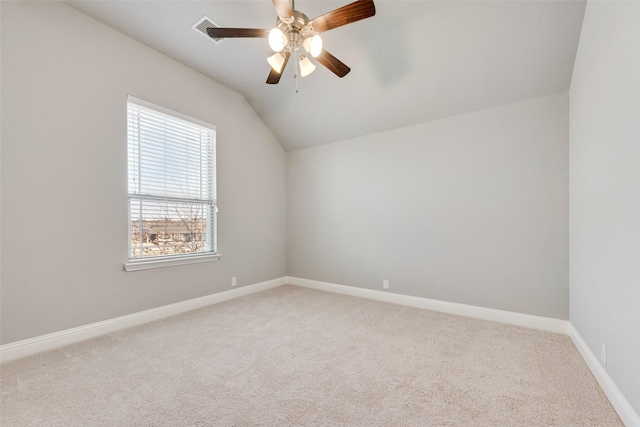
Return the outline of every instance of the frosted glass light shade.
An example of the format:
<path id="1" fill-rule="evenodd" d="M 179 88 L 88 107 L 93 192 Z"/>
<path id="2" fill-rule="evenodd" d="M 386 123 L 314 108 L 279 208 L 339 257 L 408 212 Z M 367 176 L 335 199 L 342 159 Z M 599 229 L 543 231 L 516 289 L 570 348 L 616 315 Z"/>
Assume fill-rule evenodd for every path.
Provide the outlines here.
<path id="1" fill-rule="evenodd" d="M 307 38 L 303 40 L 303 45 L 305 49 L 311 56 L 315 58 L 321 53 L 323 46 L 322 40 L 320 36 L 316 34 L 316 35 Z"/>
<path id="2" fill-rule="evenodd" d="M 281 74 L 284 63 L 284 58 L 280 53 L 276 52 L 275 54 L 270 57 L 267 58 L 268 63 L 269 63 L 273 70 Z"/>
<path id="3" fill-rule="evenodd" d="M 279 28 L 275 28 L 270 31 L 268 39 L 271 49 L 276 52 L 280 52 L 287 45 L 288 41 L 286 36 Z"/>
<path id="4" fill-rule="evenodd" d="M 304 77 L 312 73 L 315 69 L 316 68 L 307 57 L 302 56 L 300 59 L 300 73 L 302 77 Z"/>

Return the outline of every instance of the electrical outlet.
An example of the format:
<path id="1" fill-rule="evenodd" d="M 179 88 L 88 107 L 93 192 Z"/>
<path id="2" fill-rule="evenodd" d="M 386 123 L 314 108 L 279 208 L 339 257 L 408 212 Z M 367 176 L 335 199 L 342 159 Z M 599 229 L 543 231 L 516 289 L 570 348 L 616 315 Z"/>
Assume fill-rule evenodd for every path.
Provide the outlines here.
<path id="1" fill-rule="evenodd" d="M 383 288 L 385 289 L 389 289 L 389 280 L 385 280 L 387 279 L 383 280 Z"/>
<path id="2" fill-rule="evenodd" d="M 605 343 L 601 342 L 601 361 L 604 367 L 605 366 L 607 365 L 607 349 Z"/>
<path id="3" fill-rule="evenodd" d="M 236 286 L 237 284 L 237 277 L 235 276 L 231 278 L 231 286 Z"/>

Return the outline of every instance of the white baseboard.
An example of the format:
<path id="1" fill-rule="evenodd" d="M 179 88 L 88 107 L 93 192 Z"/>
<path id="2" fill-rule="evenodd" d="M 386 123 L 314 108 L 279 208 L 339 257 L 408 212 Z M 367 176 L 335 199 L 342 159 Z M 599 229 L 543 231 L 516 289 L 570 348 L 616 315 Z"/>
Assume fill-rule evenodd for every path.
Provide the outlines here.
<path id="1" fill-rule="evenodd" d="M 370 299 L 453 314 L 525 327 L 568 335 L 571 339 L 607 397 L 626 427 L 640 427 L 640 418 L 595 356 L 591 351 L 573 325 L 569 321 L 499 310 L 405 295 L 312 280 L 293 277 L 286 277 L 286 283 L 303 287 Z"/>
<path id="2" fill-rule="evenodd" d="M 640 418 L 616 385 L 598 359 L 593 353 L 574 326 L 569 322 L 568 329 L 568 334 L 595 378 L 623 422 L 628 427 L 640 427 Z"/>
<path id="3" fill-rule="evenodd" d="M 0 362 L 5 362 L 67 345 L 182 313 L 287 284 L 408 306 L 453 314 L 558 333 L 568 334 L 626 427 L 640 427 L 640 418 L 623 395 L 574 327 L 570 322 L 562 320 L 474 306 L 349 286 L 293 277 L 283 277 L 258 283 L 152 309 L 12 343 L 0 346 Z"/>
<path id="4" fill-rule="evenodd" d="M 557 319 L 486 308 L 475 306 L 448 302 L 418 297 L 374 290 L 324 282 L 293 277 L 287 277 L 287 283 L 293 285 L 381 301 L 464 316 L 547 331 L 556 333 L 567 334 L 568 321 Z"/>
<path id="5" fill-rule="evenodd" d="M 98 322 L 82 326 L 11 343 L 0 346 L 0 363 L 31 355 L 110 333 L 182 313 L 276 287 L 286 284 L 286 277 L 279 278 L 184 301 Z"/>

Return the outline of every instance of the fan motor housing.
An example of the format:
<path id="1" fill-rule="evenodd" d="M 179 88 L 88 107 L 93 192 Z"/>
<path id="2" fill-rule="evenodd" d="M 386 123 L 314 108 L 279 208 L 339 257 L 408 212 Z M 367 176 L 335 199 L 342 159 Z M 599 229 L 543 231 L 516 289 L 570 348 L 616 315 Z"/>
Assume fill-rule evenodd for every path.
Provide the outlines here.
<path id="1" fill-rule="evenodd" d="M 309 18 L 304 13 L 294 10 L 291 18 L 282 18 L 278 16 L 276 21 L 276 25 L 287 37 L 289 50 L 297 50 L 297 48 L 304 38 L 314 35 L 315 33 L 309 24 Z"/>
<path id="2" fill-rule="evenodd" d="M 302 31 L 305 26 L 309 23 L 309 18 L 304 14 L 298 11 L 293 11 L 293 15 L 291 18 L 284 20 L 279 16 L 277 17 L 276 26 L 284 32 L 294 31 L 298 32 Z"/>

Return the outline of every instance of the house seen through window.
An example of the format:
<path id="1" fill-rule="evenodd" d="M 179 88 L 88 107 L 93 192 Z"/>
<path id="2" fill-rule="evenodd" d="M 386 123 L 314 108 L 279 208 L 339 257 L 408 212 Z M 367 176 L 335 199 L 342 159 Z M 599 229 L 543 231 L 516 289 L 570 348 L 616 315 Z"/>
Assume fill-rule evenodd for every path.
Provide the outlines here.
<path id="1" fill-rule="evenodd" d="M 215 155 L 215 127 L 130 96 L 127 103 L 128 119 L 128 150 L 129 262 L 194 257 L 216 253 L 216 210 Z"/>

